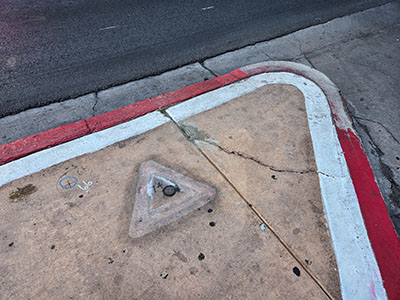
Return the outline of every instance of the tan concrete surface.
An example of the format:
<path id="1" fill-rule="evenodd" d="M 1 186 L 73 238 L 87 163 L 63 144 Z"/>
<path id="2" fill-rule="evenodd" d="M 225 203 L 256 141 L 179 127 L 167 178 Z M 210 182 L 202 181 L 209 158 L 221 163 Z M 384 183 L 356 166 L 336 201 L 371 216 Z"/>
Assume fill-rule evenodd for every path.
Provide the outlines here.
<path id="1" fill-rule="evenodd" d="M 229 184 L 183 135 L 174 124 L 169 123 L 150 132 L 117 144 L 97 152 L 74 159 L 13 182 L 0 188 L 0 299 L 328 299 L 321 289 L 301 267 L 271 232 L 260 230 L 260 221 Z M 215 187 L 217 191 L 216 200 L 177 221 L 136 240 L 132 240 L 128 235 L 134 197 L 137 186 L 140 163 L 150 159 L 203 183 Z M 77 187 L 66 191 L 59 186 L 59 180 L 66 176 L 76 176 L 83 188 L 91 181 L 86 192 Z M 300 268 L 300 276 L 296 276 L 293 271 L 294 266 Z M 216 222 L 212 228 L 209 222 Z"/>
<path id="2" fill-rule="evenodd" d="M 303 95 L 298 89 L 290 85 L 267 85 L 251 93 L 233 100 L 212 110 L 200 114 L 183 121 L 181 125 L 200 147 L 244 196 L 269 222 L 272 226 L 297 254 L 336 298 L 341 299 L 336 262 L 324 216 L 317 173 Z"/>

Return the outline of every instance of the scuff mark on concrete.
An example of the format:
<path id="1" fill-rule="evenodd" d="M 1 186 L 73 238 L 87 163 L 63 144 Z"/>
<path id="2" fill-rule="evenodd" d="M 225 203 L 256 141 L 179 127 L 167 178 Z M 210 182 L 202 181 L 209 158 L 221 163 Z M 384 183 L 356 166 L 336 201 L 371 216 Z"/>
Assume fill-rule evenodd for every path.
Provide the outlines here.
<path id="1" fill-rule="evenodd" d="M 336 178 L 338 177 L 333 176 L 321 171 L 317 171 L 317 173 L 330 178 Z"/>
<path id="2" fill-rule="evenodd" d="M 173 256 L 175 256 L 181 261 L 185 263 L 188 261 L 184 254 L 183 255 L 180 251 L 174 250 L 173 249 L 174 253 Z"/>
<path id="3" fill-rule="evenodd" d="M 178 124 L 183 131 L 185 132 L 189 140 L 193 142 L 198 140 L 203 141 L 210 139 L 210 136 L 205 132 L 199 129 L 195 126 L 191 124 L 189 124 L 185 122 L 179 122 L 179 124 Z"/>
<path id="4" fill-rule="evenodd" d="M 37 187 L 31 184 L 29 184 L 21 188 L 17 188 L 17 190 L 12 192 L 9 194 L 9 198 L 10 202 L 14 203 L 22 201 L 27 199 L 28 196 L 34 193 L 38 190 Z"/>

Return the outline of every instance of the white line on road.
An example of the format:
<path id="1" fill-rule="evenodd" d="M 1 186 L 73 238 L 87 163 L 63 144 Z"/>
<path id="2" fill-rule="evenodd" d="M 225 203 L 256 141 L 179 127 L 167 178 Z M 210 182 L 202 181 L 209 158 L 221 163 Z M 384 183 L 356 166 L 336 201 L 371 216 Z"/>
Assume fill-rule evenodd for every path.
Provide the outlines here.
<path id="1" fill-rule="evenodd" d="M 210 7 L 205 7 L 200 10 L 204 10 L 202 11 L 212 9 L 215 7 L 213 6 L 208 6 Z"/>
<path id="2" fill-rule="evenodd" d="M 119 27 L 117 26 L 110 26 L 108 27 L 100 28 L 99 31 L 113 29 Z"/>

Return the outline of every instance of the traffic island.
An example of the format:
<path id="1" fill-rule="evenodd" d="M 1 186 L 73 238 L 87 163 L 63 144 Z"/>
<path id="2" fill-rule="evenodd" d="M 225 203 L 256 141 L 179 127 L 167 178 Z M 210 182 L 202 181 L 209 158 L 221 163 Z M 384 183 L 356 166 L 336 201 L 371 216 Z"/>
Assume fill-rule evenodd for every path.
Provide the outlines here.
<path id="1" fill-rule="evenodd" d="M 396 280 L 383 284 L 382 278 L 391 272 L 380 256 L 385 249 L 373 247 L 377 242 L 369 238 L 377 233 L 368 227 L 361 196 L 357 191 L 358 183 L 352 174 L 353 163 L 344 155 L 354 154 L 357 149 L 349 150 L 340 130 L 352 130 L 336 87 L 323 75 L 307 67 L 292 63 L 272 62 L 246 67 L 196 88 L 192 87 L 146 101 L 143 107 L 139 104 L 83 122 L 89 132 L 84 131 L 65 142 L 45 149 L 49 134 L 44 133 L 36 138 L 35 149 L 18 149 L 18 145 L 24 145 L 30 139 L 3 146 L 1 151 L 8 160 L 0 168 L 0 191 L 3 201 L 0 207 L 0 226 L 2 234 L 1 293 L 11 299 L 29 298 L 176 299 L 207 299 L 216 298 L 239 299 L 385 299 L 395 294 Z M 390 259 L 396 267 L 398 255 L 394 252 Z M 387 229 L 386 219 L 381 218 L 381 226 Z M 400 246 L 393 241 L 391 248 L 395 250 Z M 385 238 L 391 240 L 391 232 L 387 230 Z M 11 149 L 17 149 L 14 159 Z M 188 91 L 195 91 L 191 98 Z"/>

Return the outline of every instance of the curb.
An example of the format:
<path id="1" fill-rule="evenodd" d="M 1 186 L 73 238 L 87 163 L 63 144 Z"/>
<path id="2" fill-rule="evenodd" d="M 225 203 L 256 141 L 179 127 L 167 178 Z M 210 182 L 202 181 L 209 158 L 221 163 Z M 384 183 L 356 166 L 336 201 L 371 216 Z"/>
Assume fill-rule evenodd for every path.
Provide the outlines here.
<path id="1" fill-rule="evenodd" d="M 305 66 L 288 62 L 272 62 L 270 63 L 263 63 L 247 66 L 240 69 L 248 76 L 254 75 L 266 72 L 290 72 L 305 77 L 318 85 L 326 95 L 331 109 L 333 118 L 340 144 L 342 148 L 357 196 L 367 232 L 377 261 L 388 297 L 391 300 L 400 299 L 400 274 L 398 271 L 400 267 L 400 242 L 398 238 L 388 214 L 383 198 L 377 185 L 368 159 L 363 149 L 359 138 L 345 109 L 345 101 L 340 95 L 339 89 L 324 74 Z"/>
<path id="2" fill-rule="evenodd" d="M 398 271 L 400 267 L 400 242 L 395 232 L 387 212 L 386 207 L 376 182 L 369 162 L 362 148 L 360 141 L 349 117 L 346 112 L 344 99 L 341 98 L 338 88 L 323 74 L 313 69 L 296 63 L 284 62 L 267 62 L 248 66 L 235 70 L 228 74 L 165 94 L 144 100 L 108 113 L 53 129 L 7 144 L 0 146 L 0 165 L 23 157 L 38 151 L 67 142 L 86 135 L 117 125 L 159 109 L 167 107 L 230 84 L 257 74 L 277 72 L 293 73 L 308 79 L 320 87 L 328 100 L 339 141 L 348 167 L 372 248 L 374 252 L 389 300 L 400 299 L 400 275 Z M 376 294 L 371 286 L 371 296 Z"/>
<path id="3" fill-rule="evenodd" d="M 159 109 L 164 108 L 202 94 L 230 84 L 244 77 L 238 70 L 231 73 L 189 86 L 161 95 L 146 99 L 141 101 L 101 115 L 65 125 L 52 129 L 6 144 L 0 146 L 0 165 L 4 164 L 42 150 L 51 147 L 82 137 L 91 133 L 100 131 L 136 118 Z"/>

